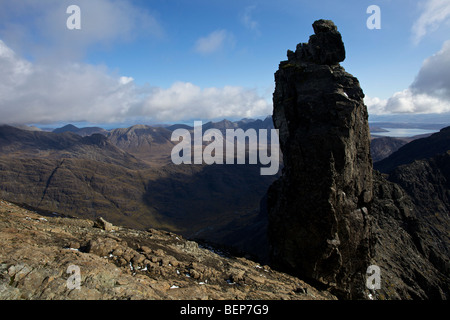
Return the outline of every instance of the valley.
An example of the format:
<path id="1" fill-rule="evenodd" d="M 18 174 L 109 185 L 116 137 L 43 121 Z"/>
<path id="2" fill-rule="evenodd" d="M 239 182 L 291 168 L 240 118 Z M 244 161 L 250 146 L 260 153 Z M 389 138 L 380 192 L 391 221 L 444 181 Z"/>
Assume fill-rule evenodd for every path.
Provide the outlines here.
<path id="1" fill-rule="evenodd" d="M 170 153 L 175 144 L 170 140 L 172 131 L 166 128 L 137 125 L 129 128 L 111 130 L 105 134 L 80 135 L 79 132 L 92 131 L 71 126 L 66 126 L 53 132 L 27 131 L 8 126 L 0 126 L 0 198 L 16 203 L 51 212 L 62 213 L 76 217 L 94 219 L 102 217 L 118 225 L 144 230 L 151 227 L 179 233 L 186 236 L 222 244 L 231 244 L 235 239 L 229 239 L 229 235 L 241 227 L 240 221 L 252 220 L 258 216 L 261 199 L 276 176 L 260 176 L 260 165 L 242 164 L 238 165 L 172 164 Z M 235 125 L 231 122 L 205 124 L 205 128 L 225 129 Z M 267 122 L 258 120 L 253 128 L 267 127 Z M 243 122 L 246 130 L 252 125 L 247 122 Z"/>

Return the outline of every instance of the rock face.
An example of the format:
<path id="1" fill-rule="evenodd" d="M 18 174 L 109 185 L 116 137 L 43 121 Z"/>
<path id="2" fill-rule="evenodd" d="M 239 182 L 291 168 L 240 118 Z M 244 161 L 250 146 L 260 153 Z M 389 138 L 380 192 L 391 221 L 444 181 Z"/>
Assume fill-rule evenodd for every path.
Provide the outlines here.
<path id="1" fill-rule="evenodd" d="M 397 266 L 389 269 L 402 271 L 397 272 L 397 276 L 403 278 L 408 277 L 408 281 L 396 287 L 404 288 L 395 294 L 405 297 L 434 298 L 444 299 L 450 295 L 450 184 L 450 126 L 428 137 L 415 140 L 407 144 L 375 166 L 387 173 L 388 181 L 381 183 L 376 178 L 378 186 L 372 212 L 376 215 L 374 227 L 374 235 L 384 235 L 383 246 L 374 247 L 374 259 L 378 260 L 380 264 L 389 260 L 391 265 L 404 263 L 402 267 Z M 388 233 L 399 234 L 400 229 L 404 236 L 387 244 L 386 238 L 391 237 Z M 396 206 L 389 205 L 380 210 L 379 203 L 387 203 L 386 198 L 392 203 L 396 203 L 397 209 L 393 210 Z M 397 190 L 393 192 L 385 192 L 389 185 L 395 185 Z M 392 257 L 397 255 L 397 259 L 385 259 L 387 255 Z M 406 210 L 404 205 L 405 201 L 409 203 Z M 399 198 L 407 199 L 400 203 Z M 391 196 L 385 197 L 387 193 L 391 193 Z M 383 294 L 388 295 L 393 293 L 385 292 Z M 384 226 L 381 231 L 380 225 Z M 389 217 L 390 221 L 386 222 Z"/>
<path id="2" fill-rule="evenodd" d="M 450 295 L 450 194 L 450 150 L 443 154 L 438 154 L 431 158 L 413 161 L 414 162 L 396 167 L 389 176 L 389 180 L 401 187 L 411 200 L 414 208 L 407 220 L 402 222 L 404 226 L 406 221 L 409 228 L 406 228 L 411 236 L 418 253 L 413 261 L 426 260 L 429 267 L 417 270 L 417 274 L 424 274 L 417 278 L 421 290 L 414 294 L 431 298 L 441 298 Z"/>
<path id="3" fill-rule="evenodd" d="M 400 185 L 387 180 L 378 172 L 374 170 L 374 200 L 371 207 L 372 220 L 371 231 L 372 235 L 371 246 L 371 264 L 377 265 L 381 271 L 380 288 L 372 293 L 372 298 L 380 300 L 411 299 L 423 299 L 444 300 L 449 298 L 450 292 L 449 262 L 448 258 L 449 248 L 449 233 L 448 212 L 443 215 L 430 216 L 415 203 L 416 195 L 406 192 Z M 426 177 L 422 182 L 423 187 L 431 191 L 427 185 L 431 182 Z M 415 173 L 423 177 L 425 170 L 421 169 Z"/>
<path id="4" fill-rule="evenodd" d="M 273 115 L 274 125 L 279 131 L 280 145 L 284 161 L 283 176 L 270 187 L 268 195 L 269 228 L 268 232 L 272 262 L 277 266 L 301 276 L 335 288 L 343 298 L 356 298 L 361 296 L 364 284 L 364 275 L 369 263 L 369 250 L 370 228 L 368 210 L 372 197 L 372 162 L 370 154 L 370 138 L 367 109 L 363 101 L 364 95 L 356 78 L 346 72 L 339 64 L 345 57 L 345 49 L 340 34 L 332 21 L 320 20 L 313 24 L 314 33 L 307 44 L 299 44 L 295 52 L 288 51 L 288 61 L 282 61 L 275 75 L 276 86 L 273 98 L 274 106 Z"/>
<path id="5" fill-rule="evenodd" d="M 345 60 L 345 49 L 341 35 L 332 21 L 328 20 L 318 20 L 313 25 L 314 32 L 315 34 L 311 36 L 308 43 L 301 43 L 296 47 L 295 57 L 292 57 L 291 52 L 288 52 L 288 59 L 294 58 L 305 62 L 309 62 L 321 65 L 332 65 L 341 62 Z"/>

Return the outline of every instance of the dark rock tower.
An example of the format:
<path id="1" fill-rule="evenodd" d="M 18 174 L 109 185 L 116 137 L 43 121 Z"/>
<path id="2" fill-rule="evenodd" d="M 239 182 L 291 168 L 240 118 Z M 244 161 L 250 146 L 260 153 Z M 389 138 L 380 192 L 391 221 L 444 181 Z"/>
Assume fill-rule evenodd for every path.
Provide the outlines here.
<path id="1" fill-rule="evenodd" d="M 345 71 L 339 63 L 345 59 L 345 49 L 341 36 L 333 22 L 328 20 L 317 20 L 313 25 L 315 34 L 311 36 L 308 43 L 298 44 L 295 52 L 288 51 L 288 60 L 281 62 L 275 76 L 276 87 L 273 97 L 274 108 L 273 115 L 274 125 L 279 131 L 280 145 L 283 155 L 284 167 L 282 177 L 269 188 L 268 197 L 270 257 L 273 264 L 285 270 L 333 288 L 335 293 L 344 298 L 361 298 L 365 285 L 365 271 L 370 264 L 369 253 L 370 229 L 368 208 L 372 200 L 372 160 L 370 154 L 370 138 L 367 109 L 363 101 L 364 95 L 357 79 Z"/>

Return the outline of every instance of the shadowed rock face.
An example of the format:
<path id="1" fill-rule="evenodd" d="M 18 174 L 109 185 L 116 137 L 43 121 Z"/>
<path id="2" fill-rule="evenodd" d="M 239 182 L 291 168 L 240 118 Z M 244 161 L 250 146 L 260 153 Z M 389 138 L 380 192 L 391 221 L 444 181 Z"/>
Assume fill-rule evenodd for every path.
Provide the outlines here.
<path id="1" fill-rule="evenodd" d="M 367 109 L 363 101 L 364 95 L 356 78 L 346 72 L 339 64 L 345 57 L 345 48 L 340 34 L 332 21 L 320 20 L 313 24 L 314 33 L 307 44 L 298 44 L 296 52 L 288 51 L 288 60 L 281 62 L 275 77 L 276 86 L 273 98 L 274 105 L 273 118 L 275 127 L 279 129 L 280 145 L 284 158 L 283 176 L 270 187 L 268 194 L 269 229 L 270 254 L 272 262 L 279 267 L 306 278 L 337 288 L 345 298 L 358 298 L 364 289 L 364 274 L 369 263 L 369 238 L 370 228 L 368 210 L 372 197 L 372 160 L 370 154 L 370 138 Z"/>

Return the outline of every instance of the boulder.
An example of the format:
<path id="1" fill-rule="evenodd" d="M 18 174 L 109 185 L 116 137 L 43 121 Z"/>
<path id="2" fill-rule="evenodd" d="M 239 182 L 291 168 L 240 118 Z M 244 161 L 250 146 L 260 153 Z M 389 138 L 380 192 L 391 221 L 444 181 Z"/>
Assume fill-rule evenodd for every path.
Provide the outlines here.
<path id="1" fill-rule="evenodd" d="M 104 218 L 100 217 L 95 221 L 94 226 L 95 227 L 102 229 L 106 231 L 111 231 L 116 230 L 116 227 L 111 223 L 105 220 Z"/>

